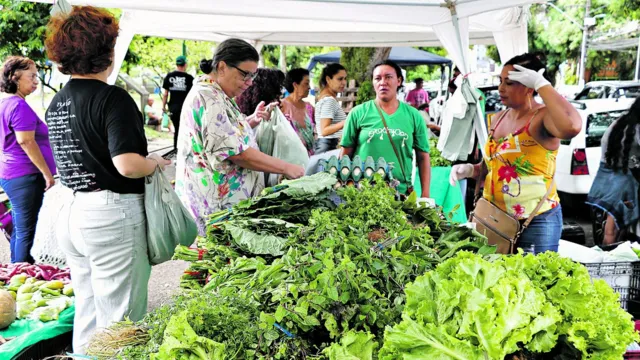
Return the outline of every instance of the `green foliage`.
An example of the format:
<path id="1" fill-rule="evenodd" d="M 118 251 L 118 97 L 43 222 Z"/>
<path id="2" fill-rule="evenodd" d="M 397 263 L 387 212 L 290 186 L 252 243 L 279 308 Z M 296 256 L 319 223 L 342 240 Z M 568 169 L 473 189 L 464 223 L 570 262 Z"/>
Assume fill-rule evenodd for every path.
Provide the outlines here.
<path id="1" fill-rule="evenodd" d="M 421 78 L 426 81 L 439 80 L 441 76 L 442 71 L 440 66 L 432 65 L 419 65 L 417 66 L 410 66 L 406 67 L 407 75 L 407 79 L 405 79 L 405 83 L 413 82 L 413 80 L 417 78 Z"/>
<path id="2" fill-rule="evenodd" d="M 313 56 L 339 49 L 338 47 L 324 47 L 302 46 L 286 46 L 287 64 L 287 69 L 290 70 L 294 68 L 306 68 Z M 280 47 L 273 45 L 264 45 L 261 51 L 261 54 L 264 59 L 265 68 L 274 68 L 278 67 L 280 52 Z"/>
<path id="3" fill-rule="evenodd" d="M 357 84 L 361 84 L 368 80 L 366 74 L 368 73 L 372 58 L 376 50 L 375 48 L 341 48 L 342 54 L 340 62 L 347 70 L 348 78 L 351 79 L 355 79 Z"/>
<path id="4" fill-rule="evenodd" d="M 222 353 L 227 355 L 234 354 L 241 359 L 254 359 L 257 348 L 261 345 L 266 349 L 272 343 L 266 341 L 260 342 L 260 337 L 266 337 L 267 330 L 261 330 L 258 325 L 260 314 L 257 308 L 259 304 L 234 296 L 219 296 L 204 292 L 178 296 L 171 305 L 165 305 L 146 315 L 139 325 L 149 336 L 149 340 L 144 346 L 130 347 L 124 349 L 121 358 L 126 359 L 175 359 L 179 356 L 194 353 L 198 350 L 198 354 L 206 353 L 212 359 L 222 359 L 226 357 L 215 357 L 223 348 Z M 204 356 L 197 359 L 210 359 Z"/>
<path id="5" fill-rule="evenodd" d="M 576 352 L 581 353 L 583 359 L 620 359 L 629 344 L 638 340 L 630 315 L 619 307 L 617 294 L 602 280 L 592 281 L 585 267 L 551 252 L 537 255 L 502 256 L 490 261 L 471 253 L 462 252 L 406 286 L 406 302 L 401 323 L 386 330 L 384 344 L 379 355 L 380 360 L 406 358 L 418 353 L 440 359 L 507 359 L 507 355 L 525 351 L 538 354 L 544 359 L 576 358 Z"/>
<path id="6" fill-rule="evenodd" d="M 501 61 L 499 53 L 496 45 L 488 45 L 486 51 L 486 56 L 491 59 L 497 63 L 501 63 Z"/>
<path id="7" fill-rule="evenodd" d="M 36 62 L 39 66 L 43 66 L 46 59 L 44 48 L 45 28 L 49 18 L 50 4 L 37 3 L 9 0 L 0 0 L 0 58 L 3 59 L 11 55 L 17 55 L 29 57 Z"/>
<path id="8" fill-rule="evenodd" d="M 374 352 L 379 345 L 374 340 L 374 335 L 363 332 L 350 331 L 343 335 L 339 342 L 337 342 L 324 350 L 323 353 L 331 360 L 370 360 L 374 359 Z"/>
<path id="9" fill-rule="evenodd" d="M 627 19 L 628 21 L 635 20 L 640 20 L 640 3 L 636 0 L 608 0 L 608 8 L 607 14 L 616 14 L 616 17 L 623 18 Z"/>
<path id="10" fill-rule="evenodd" d="M 485 254 L 494 252 L 494 248 L 486 246 L 486 239 L 471 229 L 451 226 L 444 222 L 439 210 L 417 204 L 415 193 L 404 203 L 394 200 L 395 192 L 377 177 L 375 185 L 363 180 L 360 190 L 352 186 L 339 189 L 340 205 L 332 210 L 321 208 L 312 209 L 311 216 L 289 239 L 283 257 L 261 258 L 244 249 L 245 256 L 222 250 L 220 245 L 203 242 L 201 251 L 179 250 L 184 259 L 204 258 L 194 261 L 187 274 L 203 271 L 208 284 L 193 293 L 204 310 L 195 310 L 198 304 L 186 305 L 182 299 L 171 309 L 162 308 L 149 315 L 143 324 L 150 329 L 151 342 L 141 347 L 128 349 L 128 354 L 146 354 L 155 352 L 165 342 L 159 333 L 169 326 L 165 323 L 185 306 L 189 308 L 187 320 L 198 336 L 207 336 L 212 340 L 224 344 L 229 353 L 247 354 L 250 350 L 258 358 L 282 359 L 301 358 L 371 359 L 385 326 L 399 321 L 404 301 L 404 285 L 446 259 L 453 257 L 457 251 L 465 249 Z M 290 196 L 307 190 L 307 185 L 266 189 L 261 196 L 283 203 Z M 233 323 L 231 330 L 223 329 L 213 338 L 205 335 L 209 330 L 200 330 L 197 324 L 208 327 L 219 323 L 213 313 L 238 314 L 221 324 Z M 243 323 L 251 324 L 243 334 L 224 339 L 234 333 L 233 326 Z M 268 205 L 262 199 L 253 204 L 245 203 L 233 212 L 249 211 L 256 204 Z M 194 321 L 192 316 L 200 317 L 204 311 L 206 322 Z M 253 304 L 252 310 L 237 308 L 243 304 Z M 323 354 L 323 350 L 337 340 L 339 343 Z M 223 299 L 237 297 L 237 304 Z M 303 178 L 310 185 L 318 182 Z M 244 345 L 237 347 L 238 339 L 242 340 Z M 256 311 L 260 313 L 259 320 L 254 318 Z M 239 354 L 237 358 L 253 358 Z M 223 261 L 211 260 L 221 256 Z"/>
<path id="11" fill-rule="evenodd" d="M 452 166 L 452 162 L 442 157 L 441 152 L 437 149 L 438 143 L 438 138 L 430 138 L 429 141 L 431 167 L 445 167 Z"/>
<path id="12" fill-rule="evenodd" d="M 436 80 L 440 79 L 442 71 L 442 67 L 438 65 L 419 65 L 417 66 L 409 66 L 405 67 L 407 79 L 404 79 L 406 83 L 411 82 L 418 77 L 422 78 L 426 81 Z M 418 49 L 432 53 L 440 56 L 447 57 L 448 53 L 443 47 L 417 47 Z"/>
<path id="13" fill-rule="evenodd" d="M 169 319 L 165 332 L 162 345 L 161 345 L 157 354 L 151 354 L 150 360 L 174 360 L 176 359 L 185 360 L 193 359 L 224 360 L 225 346 L 206 337 L 197 335 L 187 320 L 188 315 L 186 311 L 182 311 Z"/>
<path id="14" fill-rule="evenodd" d="M 560 65 L 567 60 L 574 63 L 579 61 L 582 33 L 581 28 L 560 14 L 557 10 L 545 5 L 532 5 L 531 10 L 533 16 L 529 24 L 529 51 L 538 53 L 543 56 L 547 66 L 547 75 L 554 80 Z M 591 15 L 606 14 L 605 18 L 597 20 L 597 24 L 590 30 L 591 34 L 601 33 L 621 27 L 633 19 L 640 19 L 640 2 L 632 0 L 592 0 Z M 633 59 L 635 59 L 635 51 L 623 51 L 617 52 L 588 50 L 586 68 L 590 70 L 592 77 L 615 59 L 621 79 L 630 79 L 633 75 Z M 584 16 L 584 0 L 561 0 L 554 3 L 560 8 L 572 19 L 582 24 Z M 574 83 L 574 76 L 570 74 L 566 76 L 567 83 Z M 570 70 L 576 71 L 578 67 L 574 66 Z"/>
<path id="15" fill-rule="evenodd" d="M 531 10 L 533 16 L 529 24 L 529 51 L 542 54 L 547 68 L 547 76 L 551 79 L 555 79 L 555 75 L 559 70 L 559 66 L 568 59 L 577 59 L 579 56 L 582 37 L 581 29 L 561 15 L 558 11 L 550 7 L 541 5 L 532 5 Z M 584 15 L 584 9 L 580 6 L 573 6 L 583 1 L 575 0 L 562 0 L 555 3 L 558 7 L 566 11 L 568 16 L 574 19 L 581 19 Z"/>
<path id="16" fill-rule="evenodd" d="M 129 47 L 129 50 L 123 64 L 126 72 L 130 71 L 133 67 L 138 66 L 151 70 L 157 75 L 163 77 L 169 72 L 175 70 L 175 60 L 177 56 L 182 55 L 183 44 L 183 40 L 175 40 L 149 36 L 135 35 Z M 211 59 L 213 54 L 213 50 L 215 43 L 203 41 L 195 41 L 188 40 L 184 41 L 187 51 L 187 71 L 190 72 L 194 71 L 199 72 L 199 62 L 204 58 Z"/>
<path id="17" fill-rule="evenodd" d="M 361 104 L 367 101 L 374 99 L 376 95 L 375 96 L 375 91 L 373 87 L 372 81 L 369 80 L 362 82 L 358 89 L 357 96 L 356 105 Z"/>

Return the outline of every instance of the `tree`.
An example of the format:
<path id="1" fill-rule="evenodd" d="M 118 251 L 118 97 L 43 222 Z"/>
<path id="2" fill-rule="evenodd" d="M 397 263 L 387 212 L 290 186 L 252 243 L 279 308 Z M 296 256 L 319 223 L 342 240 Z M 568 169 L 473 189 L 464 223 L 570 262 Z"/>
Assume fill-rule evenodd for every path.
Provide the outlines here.
<path id="1" fill-rule="evenodd" d="M 577 61 L 580 53 L 580 49 L 582 41 L 582 33 L 581 28 L 574 24 L 555 9 L 549 6 L 543 5 L 534 5 L 531 9 L 533 16 L 529 24 L 528 30 L 529 44 L 529 52 L 538 53 L 543 61 L 546 65 L 549 78 L 554 79 L 560 65 L 567 60 Z M 584 16 L 584 0 L 560 0 L 556 4 L 559 8 L 563 9 L 570 18 L 575 19 L 581 23 Z"/>
<path id="2" fill-rule="evenodd" d="M 286 46 L 286 58 L 287 70 L 290 70 L 294 68 L 306 68 L 310 60 L 313 56 L 338 49 L 337 47 L 288 46 Z M 278 67 L 280 56 L 280 46 L 268 45 L 264 45 L 261 51 L 261 55 L 264 60 L 264 66 L 268 68 L 274 68 Z"/>
<path id="3" fill-rule="evenodd" d="M 407 79 L 405 79 L 405 82 L 409 82 L 419 77 L 427 81 L 440 79 L 442 72 L 441 66 L 437 65 L 419 65 L 415 66 L 410 66 L 406 67 L 407 75 Z M 418 47 L 418 49 L 435 54 L 440 56 L 447 57 L 448 53 L 443 47 Z"/>
<path id="4" fill-rule="evenodd" d="M 341 48 L 342 55 L 340 61 L 343 66 L 347 69 L 348 77 L 355 80 L 357 84 L 361 84 L 366 81 L 370 81 L 372 76 L 372 68 L 376 63 L 388 59 L 391 49 L 390 47 L 385 47 L 381 48 Z"/>
<path id="5" fill-rule="evenodd" d="M 44 48 L 45 29 L 50 15 L 50 5 L 41 3 L 36 3 L 8 0 L 0 0 L 0 59 L 4 59 L 9 56 L 15 55 L 28 57 L 34 61 L 39 70 L 40 81 L 46 86 L 55 91 L 57 90 L 49 85 L 51 65 L 47 60 Z M 47 80 L 47 72 L 49 76 Z"/>
<path id="6" fill-rule="evenodd" d="M 487 48 L 486 52 L 486 56 L 491 59 L 495 62 L 500 64 L 501 62 L 500 56 L 496 45 L 488 45 Z"/>
<path id="7" fill-rule="evenodd" d="M 127 74 L 135 66 L 140 66 L 144 68 L 152 70 L 156 75 L 163 77 L 169 72 L 175 69 L 175 60 L 177 56 L 182 55 L 183 40 L 167 39 L 165 38 L 135 35 L 131 43 L 123 65 Z M 211 59 L 213 54 L 215 43 L 203 41 L 193 41 L 188 40 L 184 41 L 187 51 L 187 57 L 188 71 L 199 71 L 199 62 L 203 59 Z"/>
<path id="8" fill-rule="evenodd" d="M 620 18 L 624 18 L 628 21 L 635 20 L 640 20 L 640 3 L 636 0 L 609 0 L 607 12 L 611 14 L 616 14 L 616 17 Z"/>
<path id="9" fill-rule="evenodd" d="M 533 16 L 529 24 L 529 46 L 530 52 L 538 53 L 546 64 L 549 77 L 553 79 L 562 63 L 568 61 L 573 72 L 577 69 L 575 65 L 579 60 L 582 37 L 582 29 L 564 16 L 557 10 L 547 5 L 542 4 L 532 6 L 531 11 Z M 590 34 L 597 33 L 619 28 L 633 19 L 640 19 L 640 2 L 636 0 L 592 0 L 591 16 L 602 14 L 604 18 L 598 20 L 596 25 L 590 29 Z M 631 51 L 614 52 L 588 50 L 586 68 L 589 73 L 594 74 L 615 60 L 621 78 L 627 78 L 631 72 L 629 70 L 629 64 L 635 56 Z M 567 16 L 580 24 L 583 22 L 585 0 L 560 0 L 554 3 L 565 12 Z M 565 74 L 565 78 L 576 80 L 575 74 Z"/>
<path id="10" fill-rule="evenodd" d="M 372 67 L 377 63 L 388 59 L 391 49 L 390 47 L 383 47 L 381 48 L 342 48 L 341 51 L 342 52 L 341 63 L 347 70 L 348 78 L 356 80 L 356 85 L 359 85 L 359 90 L 357 95 L 358 103 L 371 99 L 376 95 L 371 85 L 372 71 Z"/>

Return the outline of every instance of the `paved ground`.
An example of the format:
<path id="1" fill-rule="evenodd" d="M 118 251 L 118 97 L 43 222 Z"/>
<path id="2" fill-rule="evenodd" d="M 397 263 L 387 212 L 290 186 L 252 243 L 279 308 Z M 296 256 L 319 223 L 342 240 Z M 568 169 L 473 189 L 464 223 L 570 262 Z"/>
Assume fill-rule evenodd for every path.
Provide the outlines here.
<path id="1" fill-rule="evenodd" d="M 165 303 L 171 299 L 172 295 L 176 293 L 179 289 L 179 282 L 180 278 L 187 266 L 188 262 L 178 261 L 169 261 L 169 262 L 159 265 L 153 267 L 151 277 L 149 283 L 149 297 L 148 301 L 149 311 Z M 162 155 L 169 151 L 173 144 L 172 140 L 160 139 L 154 141 L 149 141 L 149 152 L 157 152 Z M 175 179 L 175 167 L 173 163 L 165 169 L 165 175 L 171 179 Z"/>

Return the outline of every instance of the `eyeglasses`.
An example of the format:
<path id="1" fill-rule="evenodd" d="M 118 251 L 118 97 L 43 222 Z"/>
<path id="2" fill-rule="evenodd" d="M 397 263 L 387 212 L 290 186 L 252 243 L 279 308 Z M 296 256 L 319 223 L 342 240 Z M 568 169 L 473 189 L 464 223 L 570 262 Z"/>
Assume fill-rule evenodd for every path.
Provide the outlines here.
<path id="1" fill-rule="evenodd" d="M 245 82 L 250 80 L 254 80 L 256 78 L 257 74 L 257 72 L 249 72 L 245 71 L 234 65 L 228 65 L 239 71 L 243 77 L 243 79 Z"/>

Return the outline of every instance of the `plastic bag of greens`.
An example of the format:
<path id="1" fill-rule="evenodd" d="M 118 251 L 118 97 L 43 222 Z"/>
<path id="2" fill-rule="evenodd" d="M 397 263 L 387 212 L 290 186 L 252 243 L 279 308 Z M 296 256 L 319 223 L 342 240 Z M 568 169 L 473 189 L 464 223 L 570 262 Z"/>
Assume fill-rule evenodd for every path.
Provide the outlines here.
<path id="1" fill-rule="evenodd" d="M 147 218 L 148 233 L 147 237 L 149 261 L 153 265 L 162 263 L 171 259 L 177 245 L 189 246 L 193 244 L 198 233 L 197 225 L 192 217 L 180 201 L 171 184 L 164 175 L 159 166 L 153 174 L 145 178 L 145 210 Z"/>
<path id="2" fill-rule="evenodd" d="M 276 134 L 271 121 L 262 121 L 255 130 L 256 140 L 258 144 L 260 151 L 268 155 L 272 156 L 273 150 Z M 273 112 L 272 117 L 273 119 Z"/>
<path id="3" fill-rule="evenodd" d="M 306 168 L 309 158 L 307 150 L 296 132 L 279 108 L 275 108 L 272 113 L 270 121 L 260 123 L 256 135 L 257 141 L 261 151 L 267 154 L 292 164 L 298 165 Z M 269 174 L 265 173 L 265 180 L 267 187 L 277 185 L 281 179 L 281 175 L 277 174 Z"/>

